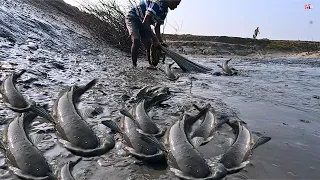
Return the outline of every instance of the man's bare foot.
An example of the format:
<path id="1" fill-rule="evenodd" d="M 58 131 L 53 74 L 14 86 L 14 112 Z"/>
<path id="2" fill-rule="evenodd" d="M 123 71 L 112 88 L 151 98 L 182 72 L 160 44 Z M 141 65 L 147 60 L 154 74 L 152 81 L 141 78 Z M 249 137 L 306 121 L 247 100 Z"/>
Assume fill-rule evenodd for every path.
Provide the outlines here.
<path id="1" fill-rule="evenodd" d="M 156 66 L 152 65 L 148 65 L 150 66 L 146 68 L 152 70 L 157 70 Z"/>

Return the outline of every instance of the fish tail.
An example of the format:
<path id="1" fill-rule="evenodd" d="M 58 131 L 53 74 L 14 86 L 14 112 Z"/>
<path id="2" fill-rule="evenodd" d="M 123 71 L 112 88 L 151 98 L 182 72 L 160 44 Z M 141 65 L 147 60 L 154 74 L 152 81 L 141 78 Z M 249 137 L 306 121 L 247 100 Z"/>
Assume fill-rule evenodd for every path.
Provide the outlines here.
<path id="1" fill-rule="evenodd" d="M 262 145 L 271 140 L 271 137 L 266 137 L 262 136 L 264 137 L 260 137 L 255 143 L 252 147 L 252 149 L 254 149 L 261 145 Z"/>
<path id="2" fill-rule="evenodd" d="M 27 70 L 23 69 L 21 71 L 17 73 L 13 73 L 13 77 L 14 81 L 15 81 L 23 75 L 26 71 Z"/>
<path id="3" fill-rule="evenodd" d="M 137 131 L 141 134 L 141 139 L 146 142 L 161 150 L 165 152 L 167 152 L 167 151 L 163 144 L 160 142 L 159 141 L 157 138 L 151 135 L 147 135 L 142 133 L 139 132 L 141 131 Z"/>
<path id="4" fill-rule="evenodd" d="M 44 107 L 37 105 L 32 105 L 30 108 L 30 110 L 39 116 L 42 117 L 51 122 L 54 123 L 54 119 L 53 118 L 50 114 Z"/>
<path id="5" fill-rule="evenodd" d="M 134 119 L 134 118 L 129 111 L 125 110 L 126 109 L 121 109 L 120 112 L 121 114 L 128 117 L 132 119 Z"/>
<path id="6" fill-rule="evenodd" d="M 77 98 L 78 97 L 79 97 L 94 86 L 97 82 L 98 80 L 96 79 L 91 80 L 89 83 L 85 84 L 87 85 L 79 86 L 75 86 L 77 87 L 75 93 Z"/>
<path id="7" fill-rule="evenodd" d="M 111 120 L 104 120 L 102 121 L 101 122 L 101 123 L 111 129 L 111 130 L 116 132 L 122 134 L 122 132 L 120 128 L 116 123 L 117 122 L 115 122 Z"/>

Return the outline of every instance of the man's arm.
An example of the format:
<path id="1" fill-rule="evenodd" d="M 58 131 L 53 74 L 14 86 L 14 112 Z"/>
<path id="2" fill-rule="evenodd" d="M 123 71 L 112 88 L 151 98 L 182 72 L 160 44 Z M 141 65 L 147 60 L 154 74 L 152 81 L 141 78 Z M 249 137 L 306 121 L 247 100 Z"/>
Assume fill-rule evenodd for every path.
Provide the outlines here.
<path id="1" fill-rule="evenodd" d="M 149 34 L 153 41 L 156 46 L 159 46 L 160 44 L 160 43 L 157 37 L 153 32 L 150 26 L 151 24 L 152 17 L 149 15 L 147 13 L 142 23 L 146 32 L 147 33 Z M 159 27 L 159 31 L 160 33 L 160 29 Z"/>

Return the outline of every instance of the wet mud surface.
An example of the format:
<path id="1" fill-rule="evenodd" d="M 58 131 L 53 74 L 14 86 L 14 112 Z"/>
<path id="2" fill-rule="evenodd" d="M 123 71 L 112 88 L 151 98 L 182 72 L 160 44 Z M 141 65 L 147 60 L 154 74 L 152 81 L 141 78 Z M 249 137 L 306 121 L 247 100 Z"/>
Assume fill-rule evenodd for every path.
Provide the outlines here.
<path id="1" fill-rule="evenodd" d="M 142 58 L 138 60 L 138 69 L 132 69 L 130 57 L 126 54 L 111 48 L 107 45 L 94 39 L 86 30 L 54 11 L 43 11 L 21 1 L 1 1 L 0 9 L 0 60 L 1 80 L 10 72 L 24 69 L 28 70 L 18 81 L 17 87 L 24 95 L 40 103 L 48 104 L 50 112 L 61 88 L 75 84 L 84 84 L 98 77 L 98 84 L 82 96 L 79 108 L 84 109 L 98 104 L 104 108 L 103 114 L 86 120 L 99 137 L 110 131 L 99 121 L 107 119 L 119 120 L 119 109 L 133 106 L 128 101 L 124 101 L 124 95 L 132 97 L 144 86 L 168 86 L 174 97 L 164 102 L 169 106 L 159 107 L 152 107 L 149 113 L 157 124 L 168 126 L 180 118 L 182 108 L 186 109 L 188 113 L 197 113 L 191 103 L 202 105 L 209 103 L 213 106 L 219 115 L 223 115 L 233 119 L 245 121 L 256 136 L 263 135 L 273 137 L 270 141 L 255 150 L 250 164 L 238 173 L 229 175 L 224 179 L 314 179 L 319 178 L 318 168 L 320 167 L 320 133 L 319 129 L 320 105 L 319 93 L 320 65 L 320 59 L 263 59 L 259 60 L 233 59 L 229 64 L 240 71 L 237 76 L 217 76 L 213 73 L 221 70 L 216 66 L 221 63 L 227 58 L 189 57 L 191 60 L 212 68 L 214 72 L 202 73 L 182 73 L 177 67 L 172 70 L 181 77 L 176 81 L 169 81 L 163 72 L 146 69 L 147 61 Z M 166 165 L 148 165 L 126 154 L 122 149 L 121 136 L 116 136 L 117 142 L 116 147 L 105 155 L 89 158 L 84 158 L 74 168 L 72 173 L 76 179 L 96 180 L 103 179 L 177 179 L 169 170 Z M 66 162 L 77 158 L 58 144 L 53 125 L 42 119 L 38 118 L 32 125 L 29 133 L 32 138 L 42 133 L 46 136 L 37 145 L 55 171 L 59 171 Z M 224 125 L 219 131 L 213 141 L 199 149 L 207 159 L 212 161 L 221 155 L 230 145 L 234 138 L 230 127 Z M 16 115 L 0 102 L 0 130 L 2 131 L 6 123 Z M 0 153 L 0 171 L 1 179 L 18 179 L 5 169 L 4 153 Z M 159 68 L 165 68 L 160 63 Z"/>

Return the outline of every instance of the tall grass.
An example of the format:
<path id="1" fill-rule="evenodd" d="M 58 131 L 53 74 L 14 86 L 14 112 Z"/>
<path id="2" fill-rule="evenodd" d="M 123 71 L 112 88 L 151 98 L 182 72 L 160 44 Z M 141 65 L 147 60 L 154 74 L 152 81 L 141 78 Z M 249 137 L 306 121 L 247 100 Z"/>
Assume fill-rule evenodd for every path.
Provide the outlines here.
<path id="1" fill-rule="evenodd" d="M 102 38 L 109 43 L 113 45 L 121 50 L 128 52 L 130 51 L 131 44 L 131 40 L 128 33 L 125 22 L 125 16 L 130 7 L 134 6 L 134 2 L 131 0 L 127 0 L 126 5 L 124 0 L 120 1 L 112 0 L 100 0 L 95 3 L 89 3 L 91 1 L 81 0 L 77 2 L 79 2 L 80 6 L 80 10 L 81 10 L 89 14 L 94 15 L 89 18 L 85 19 L 84 24 L 89 24 L 90 28 L 98 37 Z"/>
<path id="2" fill-rule="evenodd" d="M 99 37 L 102 38 L 110 44 L 114 45 L 117 48 L 126 52 L 130 52 L 131 46 L 131 39 L 128 32 L 125 22 L 125 18 L 127 13 L 131 8 L 136 6 L 140 0 L 99 0 L 94 3 L 90 3 L 90 1 L 84 0 L 77 0 L 80 5 L 80 10 L 94 16 L 86 19 L 82 23 L 89 26 L 92 31 Z M 145 55 L 145 48 L 142 44 L 139 51 L 141 55 Z"/>
<path id="3" fill-rule="evenodd" d="M 131 46 L 131 40 L 128 33 L 125 22 L 125 16 L 128 10 L 136 4 L 135 0 L 99 0 L 94 3 L 88 0 L 79 0 L 75 1 L 80 5 L 77 7 L 72 6 L 66 3 L 62 0 L 26 0 L 32 4 L 38 6 L 49 11 L 56 10 L 64 14 L 79 24 L 85 26 L 96 37 L 103 40 L 117 48 L 121 50 L 126 52 L 130 52 Z"/>

